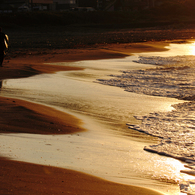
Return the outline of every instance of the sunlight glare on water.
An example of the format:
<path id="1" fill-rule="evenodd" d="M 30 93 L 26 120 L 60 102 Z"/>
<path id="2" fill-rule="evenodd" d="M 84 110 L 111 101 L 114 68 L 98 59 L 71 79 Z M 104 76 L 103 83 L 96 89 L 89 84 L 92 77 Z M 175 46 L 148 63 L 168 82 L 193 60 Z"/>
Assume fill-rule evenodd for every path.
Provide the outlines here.
<path id="1" fill-rule="evenodd" d="M 189 47 L 188 52 L 189 55 L 195 55 L 195 42 L 194 42 L 189 45 L 187 46 Z"/>
<path id="2" fill-rule="evenodd" d="M 169 53 L 169 56 L 175 56 L 182 55 L 180 56 L 187 55 L 195 55 L 195 43 L 194 41 L 190 41 L 188 42 L 183 44 L 181 43 L 177 44 L 175 43 L 171 43 L 169 46 L 165 47 L 171 50 L 166 52 Z M 172 51 L 171 48 L 174 48 Z"/>

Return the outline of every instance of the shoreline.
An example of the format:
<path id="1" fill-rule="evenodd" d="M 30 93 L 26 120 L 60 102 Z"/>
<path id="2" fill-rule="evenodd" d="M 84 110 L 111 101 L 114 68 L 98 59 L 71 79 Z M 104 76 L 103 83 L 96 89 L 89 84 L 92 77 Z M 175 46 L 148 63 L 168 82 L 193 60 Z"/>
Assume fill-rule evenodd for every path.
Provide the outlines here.
<path id="1" fill-rule="evenodd" d="M 6 56 L 2 67 L 0 73 L 0 80 L 18 78 L 28 77 L 33 76 L 37 74 L 48 73 L 53 73 L 59 71 L 84 70 L 82 69 L 84 68 L 64 66 L 54 65 L 50 63 L 61 62 L 71 62 L 87 60 L 111 59 L 116 58 L 123 58 L 131 55 L 134 53 L 139 53 L 143 51 L 145 52 L 164 51 L 168 50 L 164 47 L 169 45 L 172 41 L 168 42 L 155 42 L 156 44 L 154 48 L 153 42 L 130 43 L 128 44 L 114 44 L 98 46 L 94 47 L 73 49 L 45 49 L 44 52 L 40 49 L 34 49 L 27 51 L 18 51 L 13 54 L 13 51 Z"/>
<path id="2" fill-rule="evenodd" d="M 48 186 L 57 177 L 63 177 L 62 186 L 56 185 L 53 190 L 58 190 L 53 193 L 62 193 L 63 190 L 68 190 L 64 193 L 70 192 L 74 194 L 120 194 L 122 191 L 122 194 L 154 194 L 155 195 L 162 194 L 155 191 L 139 187 L 131 186 L 127 186 L 106 181 L 95 177 L 69 170 L 20 162 L 4 158 L 0 158 L 1 171 L 5 171 L 1 180 L 4 185 L 4 189 L 0 189 L 0 194 L 5 194 L 16 193 L 25 194 L 25 192 L 32 192 L 32 194 L 41 194 L 43 193 L 52 194 Z M 135 51 L 137 52 L 143 49 L 148 51 L 164 50 L 162 45 L 154 48 L 151 47 L 149 43 L 145 43 L 144 48 L 140 47 L 143 43 L 141 44 L 134 44 L 134 46 L 127 44 L 116 47 L 117 45 L 112 45 L 102 48 L 75 50 L 57 50 L 49 51 L 43 55 L 39 55 L 39 51 L 33 54 L 19 55 L 13 59 L 6 59 L 0 75 L 0 79 L 15 78 L 26 77 L 43 73 L 52 73 L 57 71 L 82 70 L 81 68 L 60 66 L 42 64 L 47 63 L 65 61 L 73 61 L 97 59 L 118 58 L 124 57 L 130 55 Z M 1 129 L 10 128 L 9 132 L 14 132 L 50 134 L 55 134 L 74 133 L 78 131 L 85 131 L 80 127 L 81 121 L 72 116 L 41 105 L 36 104 L 16 99 L 0 97 L 0 106 L 4 109 L 1 109 L 1 120 L 5 124 L 1 123 Z M 41 181 L 36 184 L 37 188 L 34 188 L 34 181 L 38 179 L 40 172 L 35 173 L 34 170 L 40 168 L 47 171 L 43 172 L 44 176 L 45 185 L 43 188 Z M 16 118 L 15 112 L 17 111 L 17 118 L 22 120 L 17 120 L 14 124 L 14 120 L 10 120 L 10 114 L 13 114 L 12 119 Z M 28 124 L 36 124 L 37 125 L 36 130 L 30 128 Z M 26 183 L 28 183 L 25 188 L 19 188 Z M 64 182 L 64 177 L 68 174 L 68 178 Z M 93 189 L 88 189 L 88 187 L 93 184 Z M 52 171 L 54 177 L 49 177 L 49 176 Z M 56 132 L 56 129 L 64 129 L 64 130 Z M 45 132 L 46 129 L 50 129 L 50 132 Z M 69 181 L 70 176 L 75 178 Z M 40 189 L 44 189 L 47 191 L 41 192 Z M 64 187 L 64 183 L 67 183 L 66 188 Z M 32 117 L 34 121 L 29 122 Z M 25 165 L 25 170 L 23 173 L 22 171 Z M 53 117 L 59 114 L 59 117 Z M 37 190 L 35 193 L 32 189 Z M 63 121 L 65 117 L 67 121 Z M 41 127 L 41 131 L 37 130 Z M 18 167 L 14 171 L 14 167 Z M 77 173 L 80 175 L 78 179 Z M 11 178 L 13 182 L 9 182 Z M 26 115 L 30 118 L 25 118 Z M 12 192 L 7 192 L 12 189 Z M 79 183 L 80 187 L 76 185 Z M 1 131 L 2 133 L 6 131 Z"/>

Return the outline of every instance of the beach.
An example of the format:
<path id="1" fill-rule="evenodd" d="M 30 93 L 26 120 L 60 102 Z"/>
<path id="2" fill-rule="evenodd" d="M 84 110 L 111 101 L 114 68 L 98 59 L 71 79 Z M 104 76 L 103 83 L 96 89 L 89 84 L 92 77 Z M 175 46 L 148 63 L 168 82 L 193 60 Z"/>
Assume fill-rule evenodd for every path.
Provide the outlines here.
<path id="1" fill-rule="evenodd" d="M 0 194 L 84 194 L 154 194 L 161 194 L 159 193 L 145 188 L 123 185 L 106 181 L 92 176 L 69 170 L 46 166 L 37 165 L 21 162 L 10 160 L 12 159 L 1 158 L 0 164 L 1 170 L 1 184 Z M 0 97 L 1 111 L 1 133 L 24 133 L 47 134 L 73 134 L 73 133 L 85 131 L 80 125 L 82 121 L 68 114 L 60 112 L 42 105 L 34 104 L 30 102 L 9 98 Z M 1 69 L 0 76 L 1 79 L 26 77 L 43 73 L 52 73 L 58 71 L 64 71 L 73 70 L 73 67 L 56 66 L 48 65 L 43 63 L 67 61 L 75 61 L 93 59 L 97 59 L 120 58 L 129 55 L 133 49 L 125 49 L 112 46 L 108 49 L 102 48 L 98 49 L 58 50 L 49 50 L 44 54 L 40 55 L 39 51 L 27 53 L 24 55 L 18 55 L 18 57 L 5 59 L 4 65 Z M 149 45 L 149 50 L 156 50 L 156 48 L 151 48 Z"/>
<path id="2" fill-rule="evenodd" d="M 36 35 L 31 39 L 27 39 L 25 49 L 23 46 L 22 41 L 25 36 L 29 36 L 32 34 L 22 34 L 23 38 L 14 37 L 14 33 L 8 33 L 12 39 L 12 45 L 6 56 L 3 67 L 1 68 L 0 75 L 0 80 L 22 78 L 45 73 L 54 73 L 60 71 L 65 71 L 84 70 L 80 67 L 64 66 L 48 64 L 55 62 L 72 62 L 84 60 L 117 59 L 126 57 L 136 52 L 156 52 L 166 51 L 166 46 L 173 42 L 183 42 L 193 38 L 194 33 L 194 29 L 186 30 L 164 30 L 146 29 L 144 34 L 142 29 L 121 32 L 105 33 L 101 36 L 92 33 L 85 36 L 76 36 L 72 35 L 72 42 L 60 42 L 57 46 L 55 41 L 56 37 L 52 37 L 51 42 L 52 47 L 46 44 L 42 44 L 36 39 Z M 159 192 L 141 187 L 131 186 L 107 181 L 96 177 L 71 170 L 63 169 L 50 166 L 37 165 L 30 163 L 21 162 L 6 158 L 1 157 L 0 164 L 1 173 L 0 180 L 2 184 L 0 190 L 0 194 L 133 194 L 141 194 L 145 195 L 150 194 L 160 194 Z M 54 135 L 73 134 L 87 131 L 82 126 L 82 121 L 74 116 L 46 106 L 13 98 L 0 97 L 1 115 L 0 133 L 25 133 Z M 82 40 L 82 44 L 78 45 L 77 42 L 78 39 Z M 118 38 L 113 41 L 113 37 Z M 164 41 L 162 42 L 154 42 L 155 41 Z M 34 43 L 35 48 L 31 43 Z"/>

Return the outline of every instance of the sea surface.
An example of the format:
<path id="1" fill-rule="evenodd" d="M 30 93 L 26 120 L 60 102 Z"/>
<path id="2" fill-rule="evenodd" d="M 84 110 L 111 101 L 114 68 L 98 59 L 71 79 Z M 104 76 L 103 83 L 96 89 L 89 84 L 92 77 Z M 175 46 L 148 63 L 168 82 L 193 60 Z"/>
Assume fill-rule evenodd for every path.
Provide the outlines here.
<path id="1" fill-rule="evenodd" d="M 120 183 L 140 186 L 150 188 L 164 193 L 173 195 L 189 193 L 193 194 L 194 177 L 192 172 L 194 164 L 194 141 L 193 133 L 195 126 L 193 98 L 195 94 L 194 86 L 195 82 L 193 77 L 194 73 L 195 46 L 194 42 L 186 43 L 175 43 L 170 44 L 165 52 L 135 53 L 128 57 L 119 59 L 95 60 L 55 63 L 56 65 L 81 67 L 86 69 L 77 71 L 58 72 L 54 74 L 43 74 L 27 78 L 17 79 L 10 79 L 2 81 L 1 96 L 18 98 L 49 106 L 76 116 L 83 120 L 83 126 L 89 131 L 66 135 L 45 135 L 23 134 L 0 134 L 0 154 L 7 157 L 22 161 L 55 166 L 76 170 Z"/>

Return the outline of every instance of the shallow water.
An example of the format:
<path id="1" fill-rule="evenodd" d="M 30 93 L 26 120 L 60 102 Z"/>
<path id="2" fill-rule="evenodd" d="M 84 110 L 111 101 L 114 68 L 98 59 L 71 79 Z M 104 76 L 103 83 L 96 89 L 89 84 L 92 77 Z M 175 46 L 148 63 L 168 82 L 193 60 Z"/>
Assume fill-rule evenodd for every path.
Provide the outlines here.
<path id="1" fill-rule="evenodd" d="M 136 125 L 131 123 L 128 123 L 129 128 L 150 135 L 161 138 L 161 141 L 157 144 L 144 147 L 146 151 L 154 152 L 163 155 L 179 159 L 187 163 L 186 167 L 190 168 L 192 170 L 184 170 L 180 171 L 191 175 L 195 175 L 195 157 L 194 155 L 195 151 L 194 146 L 195 138 L 194 136 L 195 122 L 194 118 L 195 114 L 195 106 L 194 102 L 195 98 L 195 57 L 192 52 L 190 52 L 191 55 L 173 56 L 140 56 L 138 60 L 133 61 L 142 64 L 149 64 L 158 65 L 158 67 L 152 68 L 145 70 L 130 70 L 124 71 L 119 75 L 112 75 L 113 79 L 102 79 L 98 82 L 105 85 L 116 86 L 122 88 L 126 91 L 155 96 L 178 98 L 179 99 L 190 100 L 193 102 L 187 102 L 173 106 L 175 110 L 167 112 L 155 112 L 145 116 L 135 116 L 135 118 L 142 121 L 141 125 Z M 181 191 L 191 194 L 195 194 L 195 182 L 193 177 L 187 178 L 184 181 L 180 181 L 180 185 Z M 186 45 L 180 48 L 180 51 L 189 51 L 193 51 L 194 44 L 192 44 L 188 50 Z"/>
<path id="2" fill-rule="evenodd" d="M 28 78 L 20 79 L 12 79 L 3 81 L 3 85 L 1 91 L 1 96 L 6 96 L 20 98 L 54 107 L 74 115 L 80 118 L 84 121 L 84 127 L 89 130 L 83 133 L 68 135 L 53 136 L 45 135 L 19 134 L 1 134 L 0 139 L 0 150 L 1 154 L 8 156 L 17 160 L 56 166 L 78 170 L 84 172 L 117 182 L 142 186 L 152 188 L 168 194 L 179 194 L 179 188 L 178 183 L 186 179 L 187 175 L 179 172 L 185 167 L 180 161 L 170 158 L 147 152 L 143 150 L 144 146 L 149 145 L 157 144 L 159 139 L 127 128 L 126 123 L 140 124 L 140 121 L 134 118 L 135 115 L 147 115 L 152 112 L 163 112 L 172 110 L 171 105 L 177 103 L 184 102 L 171 98 L 148 96 L 141 94 L 126 92 L 122 89 L 108 86 L 97 83 L 97 79 L 109 79 L 111 74 L 116 74 L 121 75 L 120 70 L 125 70 L 140 69 L 154 66 L 133 62 L 139 59 L 137 53 L 133 56 L 121 59 L 87 61 L 83 61 L 71 63 L 60 63 L 64 65 L 84 67 L 85 71 L 79 71 L 59 72 L 55 74 L 44 74 Z M 180 54 L 178 48 L 183 52 L 182 48 L 187 46 L 183 44 L 172 44 L 167 52 L 143 54 L 150 56 L 157 55 L 167 56 Z"/>

